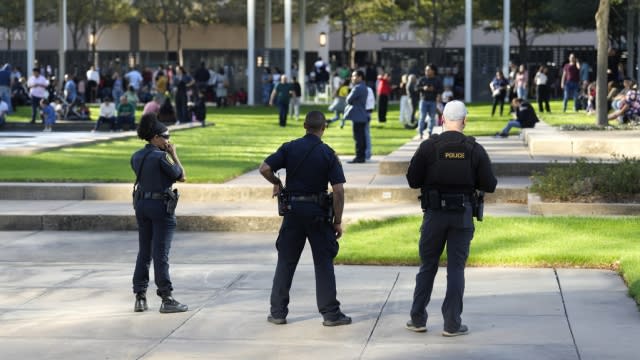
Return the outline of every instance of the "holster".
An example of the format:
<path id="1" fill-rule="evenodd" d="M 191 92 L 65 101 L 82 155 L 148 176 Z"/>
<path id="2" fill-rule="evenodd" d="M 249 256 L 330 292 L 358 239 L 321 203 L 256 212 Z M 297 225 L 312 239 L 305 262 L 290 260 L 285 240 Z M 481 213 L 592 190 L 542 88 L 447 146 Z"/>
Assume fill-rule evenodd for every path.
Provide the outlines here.
<path id="1" fill-rule="evenodd" d="M 279 216 L 283 216 L 291 211 L 291 203 L 289 194 L 285 188 L 281 188 L 280 192 L 279 192 L 277 197 L 278 201 L 278 214 Z"/>
<path id="2" fill-rule="evenodd" d="M 175 211 L 179 198 L 179 193 L 177 189 L 166 189 L 165 191 L 166 199 L 165 201 L 167 214 L 171 215 L 175 215 Z"/>
<path id="3" fill-rule="evenodd" d="M 335 215 L 333 204 L 333 192 L 329 192 L 331 193 L 320 193 L 319 200 L 319 204 L 321 208 L 325 211 L 326 217 L 326 221 L 331 224 L 333 224 L 334 219 Z"/>
<path id="4" fill-rule="evenodd" d="M 483 221 L 484 199 L 484 192 L 482 191 L 476 191 L 478 192 L 474 192 L 473 197 L 472 205 L 473 215 L 478 221 Z"/>
<path id="5" fill-rule="evenodd" d="M 133 191 L 132 192 L 132 202 L 134 210 L 136 209 L 136 205 L 137 201 L 138 200 L 140 196 L 139 195 L 139 191 L 137 187 L 134 187 Z"/>

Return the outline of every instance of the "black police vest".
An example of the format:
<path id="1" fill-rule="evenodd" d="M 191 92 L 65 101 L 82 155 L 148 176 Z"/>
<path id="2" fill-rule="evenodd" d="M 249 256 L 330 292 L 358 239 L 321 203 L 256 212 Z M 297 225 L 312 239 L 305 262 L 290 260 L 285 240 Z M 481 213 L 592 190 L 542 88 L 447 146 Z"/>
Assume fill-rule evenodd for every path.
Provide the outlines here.
<path id="1" fill-rule="evenodd" d="M 459 141 L 445 142 L 439 135 L 435 134 L 430 137 L 434 140 L 434 146 L 436 153 L 436 160 L 428 169 L 427 174 L 426 185 L 428 189 L 434 189 L 444 192 L 459 192 L 470 193 L 474 191 L 475 187 L 475 174 L 472 163 L 472 154 L 476 143 L 473 137 L 465 137 Z"/>

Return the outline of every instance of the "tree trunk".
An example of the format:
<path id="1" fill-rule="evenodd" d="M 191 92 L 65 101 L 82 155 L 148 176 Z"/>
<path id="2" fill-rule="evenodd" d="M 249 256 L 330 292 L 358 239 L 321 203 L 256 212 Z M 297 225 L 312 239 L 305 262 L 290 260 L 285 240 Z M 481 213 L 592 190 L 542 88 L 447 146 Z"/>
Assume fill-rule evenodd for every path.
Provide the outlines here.
<path id="1" fill-rule="evenodd" d="M 432 49 L 436 47 L 437 45 L 437 40 L 438 18 L 437 4 L 437 0 L 432 0 L 432 9 L 433 15 L 432 28 L 432 32 L 431 47 Z"/>
<path id="2" fill-rule="evenodd" d="M 607 73 L 608 51 L 608 32 L 610 5 L 610 0 L 600 0 L 598 11 L 595 16 L 597 32 L 597 39 L 598 43 L 597 52 L 597 66 L 596 99 L 597 125 L 604 126 L 608 125 L 608 121 L 607 114 L 608 110 L 607 101 Z"/>
<path id="3" fill-rule="evenodd" d="M 526 64 L 528 60 L 528 47 L 527 30 L 528 8 L 528 0 L 523 0 L 523 19 L 521 37 L 519 40 L 519 48 L 521 59 L 521 64 Z"/>
<path id="4" fill-rule="evenodd" d="M 356 50 L 355 45 L 355 35 L 353 31 L 354 30 L 349 30 L 349 46 L 348 44 L 349 50 L 349 59 L 350 57 L 349 63 L 351 68 L 354 69 L 356 68 L 355 59 L 355 54 Z"/>
<path id="5" fill-rule="evenodd" d="M 182 44 L 182 37 L 181 39 L 182 33 L 182 26 L 179 22 L 177 25 L 177 44 L 178 60 L 180 65 L 185 66 L 184 62 Z"/>
<path id="6" fill-rule="evenodd" d="M 7 29 L 7 50 L 10 51 L 12 47 L 11 33 L 12 33 L 11 29 Z"/>
<path id="7" fill-rule="evenodd" d="M 343 2 L 342 19 L 341 18 L 342 25 L 341 23 L 342 31 L 342 46 L 341 61 L 343 65 L 347 65 L 347 24 L 346 17 L 347 19 L 346 12 L 346 2 Z"/>

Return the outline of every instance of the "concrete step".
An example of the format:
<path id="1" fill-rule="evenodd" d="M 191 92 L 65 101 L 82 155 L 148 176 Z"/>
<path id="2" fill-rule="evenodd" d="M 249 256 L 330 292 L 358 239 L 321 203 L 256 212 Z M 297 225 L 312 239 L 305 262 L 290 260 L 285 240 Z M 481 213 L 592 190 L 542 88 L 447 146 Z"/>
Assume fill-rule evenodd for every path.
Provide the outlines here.
<path id="1" fill-rule="evenodd" d="M 81 200 L 120 201 L 125 202 L 131 200 L 132 184 L 86 183 L 0 183 L 0 200 L 64 200 L 77 201 Z M 258 178 L 251 182 L 233 182 L 225 184 L 177 184 L 181 194 L 181 202 L 242 202 L 263 201 L 271 198 L 272 186 Z M 355 202 L 394 203 L 415 201 L 419 194 L 419 190 L 408 188 L 405 176 L 393 176 L 377 175 L 372 177 L 369 183 L 346 183 L 345 188 L 346 203 Z M 498 188 L 494 194 L 487 194 L 486 201 L 490 203 L 526 203 L 530 180 L 525 177 L 506 177 L 499 179 Z"/>
<path id="2" fill-rule="evenodd" d="M 18 230 L 38 231 L 42 230 L 61 231 L 121 231 L 137 229 L 134 211 L 130 202 L 102 201 L 23 201 L 5 200 L 0 202 L 0 230 L 11 231 Z M 200 203 L 180 203 L 176 211 L 178 220 L 178 231 L 232 231 L 236 232 L 259 231 L 278 231 L 282 219 L 277 214 L 276 200 L 247 203 L 232 202 Z M 409 203 L 399 203 L 391 205 L 383 203 L 346 203 L 343 219 L 344 224 L 351 224 L 361 220 L 383 219 L 395 217 L 421 214 L 420 204 L 416 201 Z M 484 211 L 486 216 L 528 216 L 527 205 L 517 204 L 489 204 Z"/>
<path id="3" fill-rule="evenodd" d="M 95 121 L 87 120 L 57 120 L 54 126 L 56 131 L 72 132 L 79 131 L 90 131 L 95 125 Z M 20 122 L 6 122 L 3 128 L 3 131 L 20 132 L 41 131 L 43 127 L 42 122 L 38 120 L 35 124 Z"/>
<path id="4" fill-rule="evenodd" d="M 553 167 L 567 166 L 572 162 L 569 160 L 534 160 L 529 159 L 525 160 L 501 161 L 493 161 L 492 166 L 494 173 L 497 177 L 526 177 L 531 176 L 537 173 L 544 173 L 548 168 Z M 380 162 L 380 166 L 379 173 L 385 175 L 406 175 L 407 170 L 410 162 L 410 158 L 406 159 L 385 159 Z"/>

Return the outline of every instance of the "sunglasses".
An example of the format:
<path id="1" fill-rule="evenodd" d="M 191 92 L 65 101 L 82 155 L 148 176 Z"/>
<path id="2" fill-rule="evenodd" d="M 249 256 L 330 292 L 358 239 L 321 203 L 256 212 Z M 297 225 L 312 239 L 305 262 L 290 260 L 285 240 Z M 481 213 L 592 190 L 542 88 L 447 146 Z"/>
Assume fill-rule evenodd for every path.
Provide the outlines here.
<path id="1" fill-rule="evenodd" d="M 167 140 L 171 139 L 170 138 L 170 135 L 168 134 L 158 134 L 157 136 L 161 137 Z"/>

